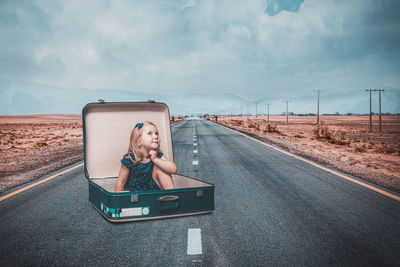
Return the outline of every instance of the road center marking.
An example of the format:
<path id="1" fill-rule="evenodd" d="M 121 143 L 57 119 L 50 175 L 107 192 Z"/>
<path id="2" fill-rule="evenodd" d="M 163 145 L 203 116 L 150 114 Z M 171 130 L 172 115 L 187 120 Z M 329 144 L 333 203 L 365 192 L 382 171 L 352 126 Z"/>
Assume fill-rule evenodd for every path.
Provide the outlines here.
<path id="1" fill-rule="evenodd" d="M 194 165 L 198 165 L 198 160 L 195 160 L 191 163 Z"/>
<path id="2" fill-rule="evenodd" d="M 199 228 L 189 228 L 188 230 L 187 249 L 187 254 L 190 255 L 198 255 L 202 254 L 202 250 L 201 233 L 201 229 Z"/>
<path id="3" fill-rule="evenodd" d="M 193 153 L 198 153 L 198 150 L 193 150 Z"/>

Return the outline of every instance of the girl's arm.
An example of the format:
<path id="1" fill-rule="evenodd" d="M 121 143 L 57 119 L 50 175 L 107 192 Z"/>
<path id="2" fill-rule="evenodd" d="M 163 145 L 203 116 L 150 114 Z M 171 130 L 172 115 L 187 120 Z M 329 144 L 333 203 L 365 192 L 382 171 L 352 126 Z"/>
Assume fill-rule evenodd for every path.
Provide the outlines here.
<path id="1" fill-rule="evenodd" d="M 168 174 L 176 174 L 177 170 L 176 164 L 172 161 L 168 160 L 164 154 L 161 158 L 156 157 L 158 156 L 153 157 L 154 154 L 157 155 L 157 153 L 155 152 L 153 153 L 155 154 L 151 153 L 151 159 L 155 165 L 159 167 L 162 171 Z"/>
<path id="2" fill-rule="evenodd" d="M 114 192 L 123 192 L 124 190 L 124 185 L 126 184 L 129 172 L 129 171 L 125 166 L 121 164 L 121 166 L 117 181 L 114 190 Z"/>

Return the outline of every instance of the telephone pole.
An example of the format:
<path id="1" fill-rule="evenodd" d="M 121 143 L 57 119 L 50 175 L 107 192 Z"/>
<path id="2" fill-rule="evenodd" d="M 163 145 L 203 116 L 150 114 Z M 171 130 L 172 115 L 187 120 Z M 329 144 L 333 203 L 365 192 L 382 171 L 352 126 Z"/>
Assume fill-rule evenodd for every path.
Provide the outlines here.
<path id="1" fill-rule="evenodd" d="M 247 104 L 247 119 L 249 119 L 249 104 Z"/>
<path id="2" fill-rule="evenodd" d="M 288 124 L 288 102 L 292 102 L 288 100 L 284 100 L 283 102 L 286 102 L 286 124 Z"/>
<path id="3" fill-rule="evenodd" d="M 257 101 L 256 103 L 256 119 L 257 117 Z"/>
<path id="4" fill-rule="evenodd" d="M 316 90 L 313 91 L 318 93 L 317 102 L 317 124 L 319 124 L 319 106 L 320 96 L 320 92 L 325 92 L 320 90 L 320 89 Z"/>
<path id="5" fill-rule="evenodd" d="M 379 93 L 379 132 L 381 132 L 382 128 L 381 113 L 381 92 L 385 90 L 383 89 L 377 89 L 376 91 L 380 92 Z"/>
<path id="6" fill-rule="evenodd" d="M 370 114 L 369 118 L 370 116 L 369 121 L 369 132 L 372 132 L 372 89 L 367 89 L 364 91 L 369 91 L 370 99 Z"/>
<path id="7" fill-rule="evenodd" d="M 265 105 L 267 108 L 267 122 L 269 122 L 269 106 L 272 104 L 265 104 Z"/>
<path id="8" fill-rule="evenodd" d="M 369 128 L 369 132 L 372 132 L 372 91 L 378 91 L 379 93 L 379 131 L 380 133 L 382 128 L 381 113 L 381 92 L 385 90 L 383 89 L 367 89 L 364 91 L 369 91 L 370 97 L 370 111 Z"/>

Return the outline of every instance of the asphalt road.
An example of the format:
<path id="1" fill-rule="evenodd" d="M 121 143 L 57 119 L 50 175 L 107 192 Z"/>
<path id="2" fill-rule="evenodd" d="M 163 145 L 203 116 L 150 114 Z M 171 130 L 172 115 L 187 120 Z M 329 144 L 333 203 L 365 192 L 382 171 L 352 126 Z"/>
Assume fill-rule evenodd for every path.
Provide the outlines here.
<path id="1" fill-rule="evenodd" d="M 180 174 L 206 181 L 215 185 L 215 210 L 212 214 L 169 219 L 115 224 L 108 222 L 88 202 L 88 183 L 81 167 L 8 199 L 0 203 L 0 266 L 33 265 L 94 265 L 106 266 L 119 265 L 142 266 L 271 266 L 280 265 L 313 266 L 319 265 L 353 266 L 400 266 L 400 202 L 332 174 L 249 139 L 208 121 L 198 120 L 186 120 L 173 127 L 174 156 Z M 187 255 L 188 230 L 192 228 L 201 228 L 201 255 Z M 193 129 L 197 131 L 198 155 L 193 153 Z M 199 165 L 193 165 L 193 160 L 198 160 Z"/>

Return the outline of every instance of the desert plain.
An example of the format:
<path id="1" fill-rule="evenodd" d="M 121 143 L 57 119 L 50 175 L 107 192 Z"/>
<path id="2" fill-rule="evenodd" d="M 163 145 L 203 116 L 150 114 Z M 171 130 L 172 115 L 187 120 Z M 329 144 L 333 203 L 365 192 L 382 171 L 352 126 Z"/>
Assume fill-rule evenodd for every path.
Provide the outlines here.
<path id="1" fill-rule="evenodd" d="M 321 116 L 318 126 L 315 117 L 297 116 L 289 116 L 286 124 L 286 116 L 218 116 L 218 123 L 246 133 L 296 154 L 394 191 L 400 192 L 400 115 L 395 115 L 382 116 L 382 132 L 378 133 L 378 116 L 373 117 L 373 132 L 369 133 L 369 116 Z M 60 115 L 51 115 L 0 116 L 0 193 L 4 192 L 17 186 L 31 181 L 70 165 L 83 160 L 83 140 L 82 117 L 78 114 Z M 174 124 L 184 117 L 175 117 Z M 214 122 L 216 117 L 205 117 Z"/>
<path id="2" fill-rule="evenodd" d="M 319 125 L 315 116 L 266 116 L 218 116 L 217 123 L 240 131 L 301 156 L 312 160 L 329 167 L 396 192 L 400 192 L 400 115 L 386 115 L 381 117 L 382 125 L 381 132 L 379 132 L 379 117 L 375 115 L 372 118 L 372 132 L 369 132 L 369 116 L 353 115 L 355 116 L 320 116 Z M 215 116 L 205 117 L 212 121 L 216 121 Z"/>
<path id="3" fill-rule="evenodd" d="M 29 182 L 77 162 L 82 161 L 84 157 L 83 150 L 83 139 L 82 116 L 79 114 L 46 114 L 44 115 L 2 116 L 0 116 L 0 193 L 4 192 L 10 189 L 23 184 Z M 173 123 L 179 122 L 184 117 L 174 117 Z"/>

